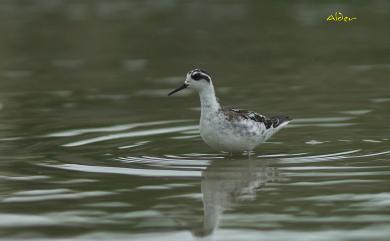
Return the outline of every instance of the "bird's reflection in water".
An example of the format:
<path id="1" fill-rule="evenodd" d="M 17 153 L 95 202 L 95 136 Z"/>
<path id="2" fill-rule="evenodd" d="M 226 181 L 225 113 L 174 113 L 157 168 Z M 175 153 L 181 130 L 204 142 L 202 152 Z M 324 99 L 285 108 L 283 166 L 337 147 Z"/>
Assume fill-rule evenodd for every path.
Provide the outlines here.
<path id="1" fill-rule="evenodd" d="M 212 234 L 218 227 L 223 212 L 234 204 L 238 204 L 240 201 L 255 199 L 257 192 L 269 182 L 275 181 L 277 179 L 278 175 L 276 168 L 270 167 L 268 165 L 268 161 L 263 159 L 259 160 L 243 158 L 242 160 L 237 158 L 233 159 L 227 159 L 214 161 L 211 166 L 202 172 L 201 188 L 203 199 L 204 212 L 202 224 L 192 231 L 193 235 L 199 237 L 204 237 Z"/>

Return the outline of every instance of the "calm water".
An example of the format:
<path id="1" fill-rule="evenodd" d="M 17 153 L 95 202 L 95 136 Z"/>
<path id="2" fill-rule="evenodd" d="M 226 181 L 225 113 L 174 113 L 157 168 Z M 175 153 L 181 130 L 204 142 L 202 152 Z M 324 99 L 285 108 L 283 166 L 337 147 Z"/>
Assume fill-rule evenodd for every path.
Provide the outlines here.
<path id="1" fill-rule="evenodd" d="M 295 240 L 335 241 L 346 240 L 390 240 L 390 46 L 390 3 L 386 1 L 355 1 L 346 5 L 336 1 L 314 3 L 303 1 L 293 3 L 249 1 L 116 1 L 73 1 L 57 0 L 17 1 L 5 0 L 0 2 L 0 237 L 4 240 L 153 240 Z M 199 99 L 191 90 L 168 98 L 165 94 L 182 83 L 185 73 L 195 66 L 204 68 L 213 74 L 218 96 L 224 105 L 235 105 L 267 114 L 286 113 L 295 119 L 289 126 L 259 148 L 252 159 L 240 155 L 232 157 L 211 150 L 200 140 L 198 127 Z M 343 24 L 327 23 L 325 18 L 336 10 L 358 18 L 356 22 Z"/>

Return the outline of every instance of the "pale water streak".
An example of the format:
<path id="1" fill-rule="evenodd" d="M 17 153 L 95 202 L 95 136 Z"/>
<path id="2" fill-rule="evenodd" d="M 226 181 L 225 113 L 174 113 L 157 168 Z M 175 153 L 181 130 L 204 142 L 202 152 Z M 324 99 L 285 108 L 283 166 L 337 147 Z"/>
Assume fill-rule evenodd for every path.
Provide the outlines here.
<path id="1" fill-rule="evenodd" d="M 189 171 L 169 170 L 153 169 L 149 168 L 149 169 L 126 168 L 114 167 L 100 166 L 80 165 L 74 164 L 52 165 L 44 165 L 42 166 L 57 168 L 66 170 L 70 170 L 84 172 L 115 174 L 132 175 L 136 176 L 157 177 L 200 177 L 200 171 Z"/>
<path id="2" fill-rule="evenodd" d="M 190 130 L 197 128 L 199 126 L 186 126 L 182 127 L 177 127 L 163 128 L 141 131 L 135 131 L 126 133 L 114 134 L 83 140 L 75 142 L 68 143 L 61 146 L 68 147 L 72 147 L 85 145 L 89 144 L 94 143 L 111 140 L 126 138 L 134 137 L 149 136 L 160 134 L 164 134 L 169 133 Z"/>
<path id="3" fill-rule="evenodd" d="M 44 136 L 48 137 L 68 137 L 91 133 L 110 132 L 124 131 L 127 130 L 139 127 L 145 127 L 157 125 L 167 124 L 171 124 L 180 122 L 184 122 L 182 121 L 157 121 L 153 122 L 139 123 L 130 124 L 118 125 L 106 127 L 94 128 L 87 128 L 83 129 L 71 130 L 61 132 L 51 133 Z"/>

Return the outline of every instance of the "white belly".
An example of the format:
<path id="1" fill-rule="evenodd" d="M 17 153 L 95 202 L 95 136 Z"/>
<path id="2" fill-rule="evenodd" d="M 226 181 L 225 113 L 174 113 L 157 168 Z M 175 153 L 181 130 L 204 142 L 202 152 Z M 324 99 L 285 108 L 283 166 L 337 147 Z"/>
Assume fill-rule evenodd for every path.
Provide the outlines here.
<path id="1" fill-rule="evenodd" d="M 257 143 L 252 140 L 248 138 L 242 139 L 244 138 L 237 138 L 237 136 L 233 135 L 221 134 L 205 131 L 201 131 L 201 136 L 205 143 L 206 143 L 211 147 L 214 149 L 222 151 L 233 152 L 250 151 L 254 149 L 257 145 Z"/>
<path id="2" fill-rule="evenodd" d="M 200 134 L 202 138 L 208 145 L 214 149 L 222 151 L 232 152 L 251 151 L 257 146 L 262 143 L 266 140 L 268 135 L 265 132 L 261 133 L 262 129 L 255 123 L 243 122 L 238 125 L 229 122 L 223 118 L 217 118 L 213 117 L 215 118 L 201 120 L 200 125 Z"/>

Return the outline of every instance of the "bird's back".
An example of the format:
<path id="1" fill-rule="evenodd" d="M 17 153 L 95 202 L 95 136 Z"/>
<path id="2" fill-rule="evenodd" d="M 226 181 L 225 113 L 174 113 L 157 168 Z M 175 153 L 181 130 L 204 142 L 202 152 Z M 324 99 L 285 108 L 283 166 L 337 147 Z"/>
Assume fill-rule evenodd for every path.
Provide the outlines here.
<path id="1" fill-rule="evenodd" d="M 273 116 L 269 118 L 264 115 L 258 113 L 253 111 L 242 109 L 226 107 L 225 107 L 221 109 L 223 110 L 222 111 L 226 116 L 227 118 L 231 120 L 240 119 L 244 119 L 251 120 L 255 122 L 264 124 L 266 128 L 267 129 L 272 128 L 276 128 L 283 124 L 284 123 L 291 121 L 291 119 L 289 116 L 281 115 Z"/>

